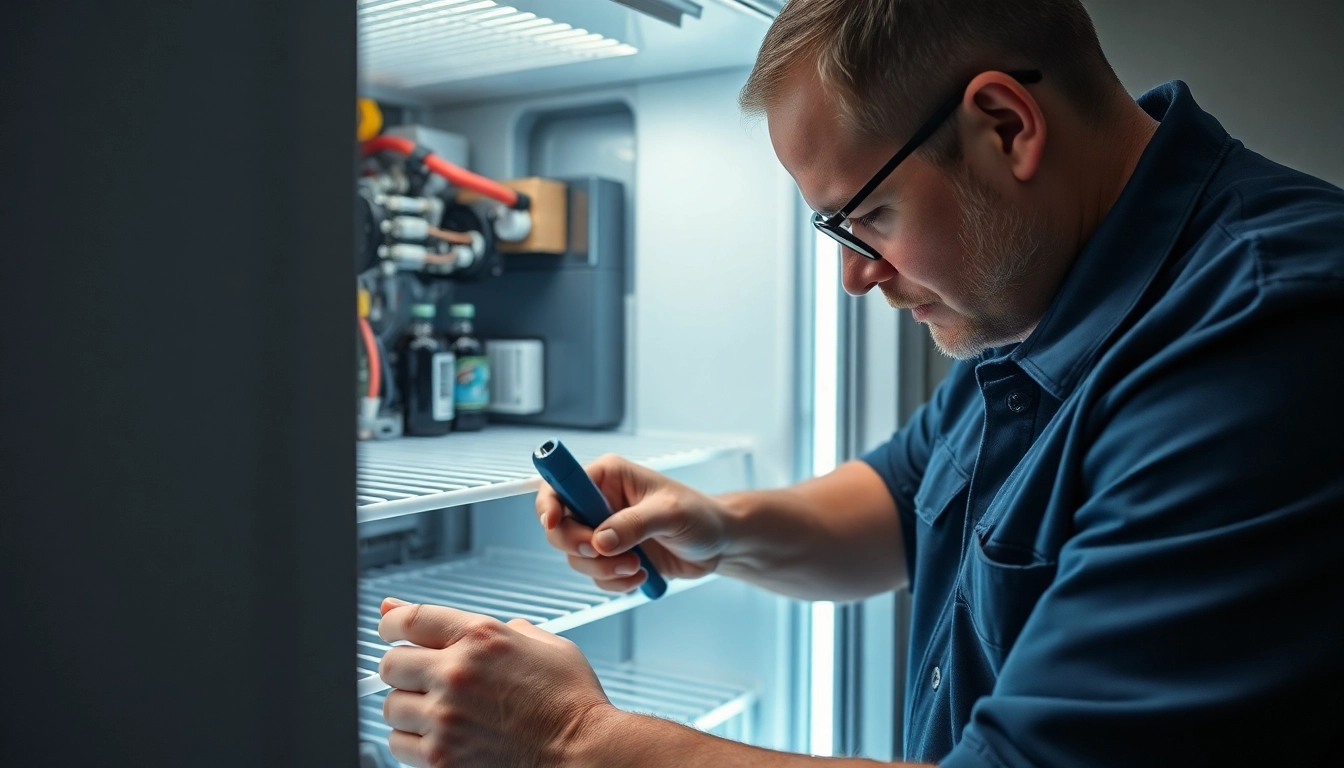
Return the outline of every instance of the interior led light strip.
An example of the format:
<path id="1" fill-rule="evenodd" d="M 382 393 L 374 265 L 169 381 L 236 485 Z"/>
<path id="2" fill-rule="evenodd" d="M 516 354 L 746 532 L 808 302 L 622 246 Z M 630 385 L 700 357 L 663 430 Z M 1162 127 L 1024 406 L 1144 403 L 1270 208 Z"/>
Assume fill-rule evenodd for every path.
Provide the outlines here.
<path id="1" fill-rule="evenodd" d="M 818 231 L 814 241 L 815 254 L 813 332 L 814 337 L 813 384 L 813 476 L 823 476 L 836 468 L 839 448 L 839 384 L 837 376 L 840 365 L 840 252 L 838 244 Z M 835 604 L 830 602 L 814 602 L 810 611 L 810 715 L 809 752 L 820 757 L 834 755 L 835 658 Z"/>

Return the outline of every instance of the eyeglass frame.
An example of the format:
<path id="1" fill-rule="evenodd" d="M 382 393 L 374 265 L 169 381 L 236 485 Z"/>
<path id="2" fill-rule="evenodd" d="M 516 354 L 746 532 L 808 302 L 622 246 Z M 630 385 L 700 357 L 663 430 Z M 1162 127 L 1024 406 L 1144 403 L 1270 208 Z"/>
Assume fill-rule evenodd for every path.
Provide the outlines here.
<path id="1" fill-rule="evenodd" d="M 929 139 L 956 110 L 962 101 L 969 82 L 957 94 L 946 101 L 915 133 L 879 171 L 871 178 L 841 210 L 828 216 L 814 211 L 810 219 L 814 227 L 843 246 L 870 260 L 882 260 L 882 255 L 842 225 L 859 205 L 892 173 L 897 166 Z M 1004 73 L 1025 85 L 1035 84 L 1042 80 L 1043 74 L 1039 69 L 1011 71 Z"/>

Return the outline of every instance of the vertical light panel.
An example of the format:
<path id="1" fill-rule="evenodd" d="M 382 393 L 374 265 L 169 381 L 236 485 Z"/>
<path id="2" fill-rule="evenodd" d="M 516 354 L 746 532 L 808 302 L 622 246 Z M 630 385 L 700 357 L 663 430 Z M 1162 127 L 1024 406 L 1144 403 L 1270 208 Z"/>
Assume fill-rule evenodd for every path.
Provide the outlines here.
<path id="1" fill-rule="evenodd" d="M 812 467 L 814 477 L 825 474 L 835 469 L 838 453 L 839 381 L 839 247 L 832 239 L 818 232 L 814 243 L 813 308 L 813 422 Z M 812 604 L 810 615 L 810 727 L 809 750 L 813 755 L 830 756 L 834 753 L 835 682 L 835 605 L 829 601 Z"/>
<path id="2" fill-rule="evenodd" d="M 835 606 L 833 602 L 816 602 L 811 607 L 811 699 L 809 753 L 820 756 L 832 756 L 834 752 L 834 724 L 835 714 L 834 669 L 835 654 L 834 650 Z"/>
<path id="3" fill-rule="evenodd" d="M 818 232 L 815 238 L 813 316 L 813 423 L 812 472 L 814 477 L 825 474 L 835 469 L 838 451 L 838 431 L 839 311 L 839 246 L 832 239 Z"/>

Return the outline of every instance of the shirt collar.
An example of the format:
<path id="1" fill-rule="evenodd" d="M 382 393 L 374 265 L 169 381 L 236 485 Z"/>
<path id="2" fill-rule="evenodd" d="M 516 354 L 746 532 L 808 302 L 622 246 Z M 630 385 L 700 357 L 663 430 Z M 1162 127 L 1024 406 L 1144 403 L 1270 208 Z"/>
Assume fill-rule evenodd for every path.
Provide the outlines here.
<path id="1" fill-rule="evenodd" d="M 1171 81 L 1139 97 L 1138 104 L 1160 124 L 1117 201 L 1082 249 L 1035 331 L 1009 354 L 1044 390 L 1063 401 L 1093 364 L 1117 327 L 1129 316 L 1169 255 L 1231 140 L 1217 120 L 1197 106 L 1185 82 Z"/>

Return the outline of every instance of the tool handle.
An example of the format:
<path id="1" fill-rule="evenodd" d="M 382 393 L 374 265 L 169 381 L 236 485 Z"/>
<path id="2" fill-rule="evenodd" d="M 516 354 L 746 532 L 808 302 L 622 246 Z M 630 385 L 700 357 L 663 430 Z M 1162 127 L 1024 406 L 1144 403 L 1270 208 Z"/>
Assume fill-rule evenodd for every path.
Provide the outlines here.
<path id="1" fill-rule="evenodd" d="M 533 463 L 540 475 L 556 492 L 563 504 L 580 522 L 591 528 L 596 528 L 613 514 L 610 506 L 601 492 L 559 439 L 551 439 L 542 444 L 533 454 Z M 650 599 L 657 599 L 667 591 L 667 582 L 658 572 L 640 546 L 633 549 L 648 577 L 639 589 Z"/>

